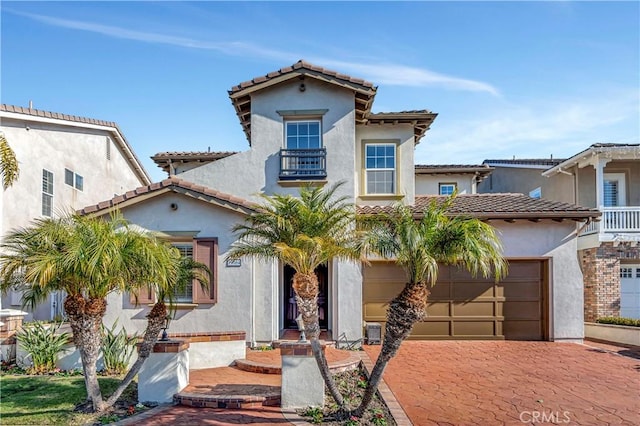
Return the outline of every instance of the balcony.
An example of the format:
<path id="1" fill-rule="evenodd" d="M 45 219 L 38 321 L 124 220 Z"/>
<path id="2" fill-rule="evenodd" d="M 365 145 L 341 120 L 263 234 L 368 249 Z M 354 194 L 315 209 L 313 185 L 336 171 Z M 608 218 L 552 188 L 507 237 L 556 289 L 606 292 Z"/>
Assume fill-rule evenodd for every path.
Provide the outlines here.
<path id="1" fill-rule="evenodd" d="M 326 168 L 326 148 L 318 148 L 316 149 L 280 149 L 280 180 L 322 180 L 327 177 Z"/>
<path id="2" fill-rule="evenodd" d="M 589 223 L 581 235 L 600 234 L 638 234 L 640 237 L 640 207 L 600 207 L 602 214 L 600 221 Z M 601 241 L 606 240 L 611 240 L 611 238 L 601 238 Z"/>

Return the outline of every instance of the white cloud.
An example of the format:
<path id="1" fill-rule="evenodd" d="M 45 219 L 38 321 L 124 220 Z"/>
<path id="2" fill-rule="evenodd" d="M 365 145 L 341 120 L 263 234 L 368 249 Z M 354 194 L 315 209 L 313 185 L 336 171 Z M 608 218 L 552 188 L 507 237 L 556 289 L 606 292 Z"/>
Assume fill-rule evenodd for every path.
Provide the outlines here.
<path id="1" fill-rule="evenodd" d="M 19 12 L 5 9 L 5 11 L 22 16 L 53 26 L 96 33 L 111 37 L 149 43 L 163 44 L 187 48 L 211 50 L 234 56 L 251 56 L 293 62 L 302 57 L 290 52 L 266 48 L 256 44 L 239 41 L 215 42 L 157 33 L 132 30 L 120 27 L 91 22 L 71 20 L 36 14 Z M 313 60 L 324 66 L 337 68 L 343 72 L 350 72 L 379 84 L 395 85 L 413 87 L 438 87 L 446 89 L 489 93 L 496 96 L 500 93 L 496 88 L 486 83 L 442 74 L 426 69 L 411 67 L 399 64 L 381 63 L 380 64 L 339 61 L 323 58 Z"/>
<path id="2" fill-rule="evenodd" d="M 499 96 L 499 91 L 490 84 L 478 81 L 451 76 L 424 69 L 395 64 L 372 64 L 338 61 L 327 59 L 319 59 L 318 62 L 328 66 L 332 66 L 340 69 L 354 71 L 370 80 L 374 81 L 379 84 L 420 87 L 440 87 L 448 89 L 479 92 L 486 92 L 495 96 Z"/>
<path id="3" fill-rule="evenodd" d="M 450 118 L 436 121 L 416 152 L 416 162 L 429 164 L 438 163 L 479 163 L 488 158 L 523 158 L 529 157 L 538 158 L 548 157 L 552 154 L 557 158 L 570 156 L 594 143 L 601 142 L 638 143 L 640 137 L 637 122 L 639 112 L 639 101 L 637 91 L 633 90 L 625 94 L 612 94 L 604 99 L 592 99 L 552 102 L 535 101 L 527 105 L 511 106 L 469 120 Z"/>

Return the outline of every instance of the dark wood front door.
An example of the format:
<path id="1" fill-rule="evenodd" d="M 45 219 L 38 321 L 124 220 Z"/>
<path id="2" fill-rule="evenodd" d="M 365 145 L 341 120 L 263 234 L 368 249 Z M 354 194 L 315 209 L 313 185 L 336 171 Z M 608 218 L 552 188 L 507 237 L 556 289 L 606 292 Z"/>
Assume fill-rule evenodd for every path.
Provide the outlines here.
<path id="1" fill-rule="evenodd" d="M 290 267 L 285 265 L 284 268 L 284 320 L 284 329 L 298 329 L 295 319 L 299 314 L 295 297 L 295 293 L 292 287 L 293 282 L 293 278 L 295 271 Z M 328 267 L 323 265 L 316 269 L 316 274 L 318 278 L 319 286 L 318 306 L 319 320 L 320 329 L 326 330 L 328 323 L 328 295 L 327 291 L 328 287 Z"/>

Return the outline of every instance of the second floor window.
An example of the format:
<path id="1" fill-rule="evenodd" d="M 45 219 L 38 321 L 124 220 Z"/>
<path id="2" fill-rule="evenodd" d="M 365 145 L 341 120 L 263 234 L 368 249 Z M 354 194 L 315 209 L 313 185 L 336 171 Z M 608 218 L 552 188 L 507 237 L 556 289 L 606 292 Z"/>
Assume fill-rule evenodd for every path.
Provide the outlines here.
<path id="1" fill-rule="evenodd" d="M 381 144 L 365 144 L 365 168 L 366 188 L 367 194 L 395 194 L 396 188 L 396 144 Z"/>
<path id="2" fill-rule="evenodd" d="M 320 120 L 311 120 L 307 121 L 286 121 L 286 149 L 318 149 L 322 147 L 320 128 Z"/>
<path id="3" fill-rule="evenodd" d="M 289 120 L 285 122 L 285 147 L 280 152 L 281 162 L 280 179 L 304 179 L 308 180 L 317 179 L 322 179 L 326 177 L 326 152 L 322 145 L 322 141 L 321 124 L 320 120 Z"/>
<path id="4" fill-rule="evenodd" d="M 83 178 L 82 176 L 75 173 L 71 170 L 67 169 L 65 169 L 65 184 L 75 188 L 81 191 L 83 190 Z"/>
<path id="5" fill-rule="evenodd" d="M 53 173 L 43 168 L 42 185 L 42 215 L 51 217 L 53 208 L 53 190 L 54 178 Z"/>
<path id="6" fill-rule="evenodd" d="M 454 193 L 456 189 L 457 185 L 454 183 L 439 183 L 439 195 L 450 195 Z"/>

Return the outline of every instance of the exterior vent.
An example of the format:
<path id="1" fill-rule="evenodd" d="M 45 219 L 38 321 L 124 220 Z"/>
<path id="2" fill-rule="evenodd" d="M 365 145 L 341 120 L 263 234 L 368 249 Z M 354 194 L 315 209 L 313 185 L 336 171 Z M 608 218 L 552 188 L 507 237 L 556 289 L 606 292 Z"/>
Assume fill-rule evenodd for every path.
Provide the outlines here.
<path id="1" fill-rule="evenodd" d="M 365 326 L 366 337 L 368 345 L 377 345 L 381 344 L 381 324 L 377 323 L 367 322 Z"/>

